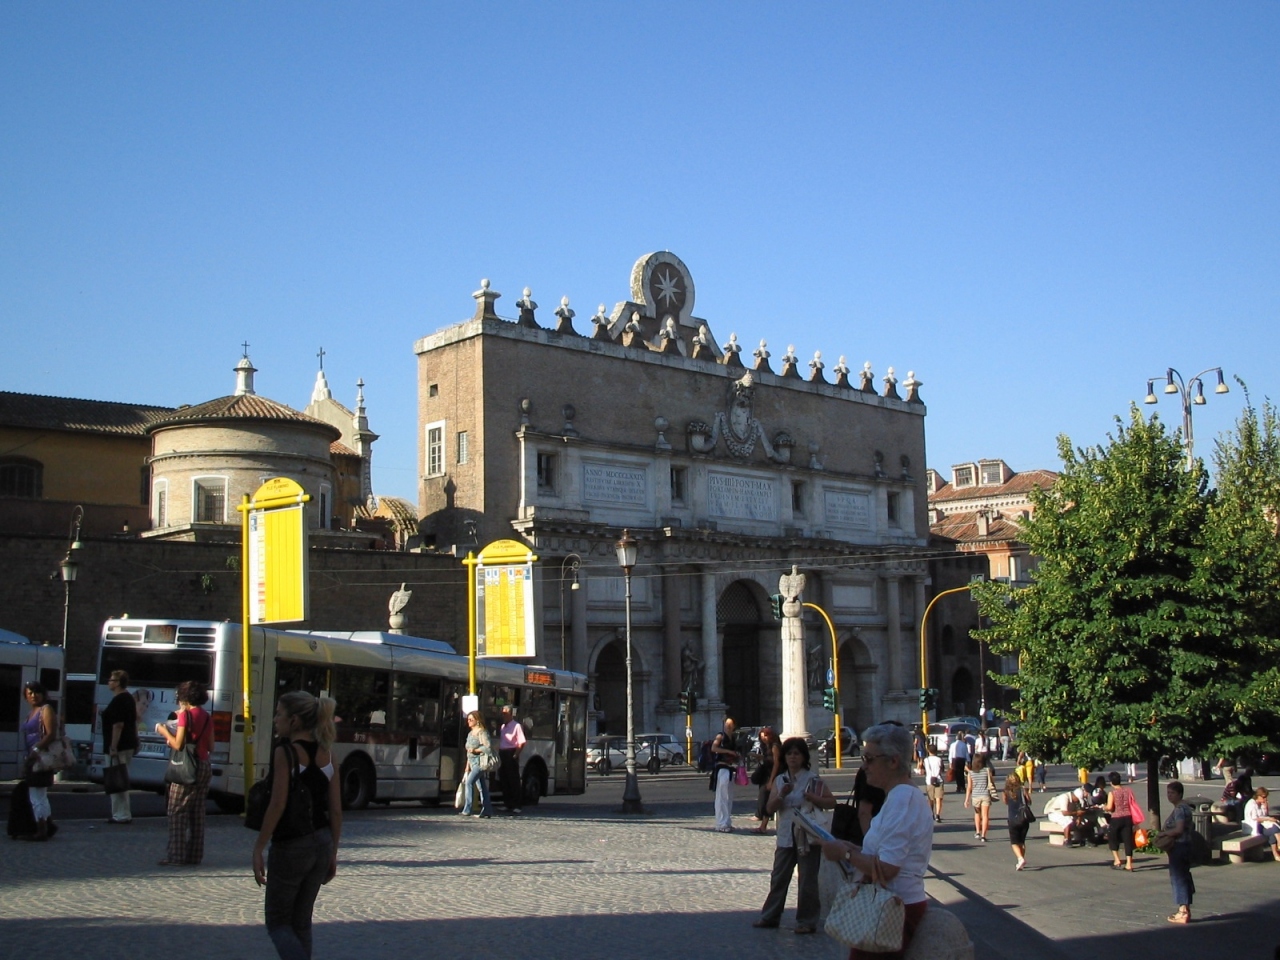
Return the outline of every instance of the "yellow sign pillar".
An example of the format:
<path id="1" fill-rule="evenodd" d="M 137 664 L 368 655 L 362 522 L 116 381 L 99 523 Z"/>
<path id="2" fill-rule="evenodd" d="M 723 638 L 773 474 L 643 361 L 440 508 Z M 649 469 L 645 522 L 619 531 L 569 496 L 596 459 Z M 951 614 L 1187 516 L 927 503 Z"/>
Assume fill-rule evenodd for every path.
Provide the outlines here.
<path id="1" fill-rule="evenodd" d="M 827 626 L 830 634 L 832 647 L 832 684 L 835 694 L 836 710 L 833 717 L 833 731 L 835 743 L 835 769 L 842 769 L 842 756 L 841 735 L 842 723 L 840 709 L 841 705 L 839 687 L 838 643 L 836 631 L 832 620 L 824 609 L 813 603 L 803 602 L 802 606 L 815 611 L 820 614 Z"/>
<path id="2" fill-rule="evenodd" d="M 941 591 L 935 596 L 926 607 L 921 619 L 920 634 L 920 667 L 921 689 L 928 689 L 927 636 L 926 631 L 928 615 L 936 603 L 944 597 L 957 593 L 970 591 L 972 584 Z M 922 726 L 921 731 L 926 743 L 928 743 L 929 729 L 928 711 L 922 707 Z"/>
<path id="3" fill-rule="evenodd" d="M 305 515 L 303 505 L 311 499 L 295 481 L 277 477 L 269 480 L 257 489 L 252 500 L 246 494 L 237 508 L 242 517 L 242 651 L 243 768 L 244 788 L 246 797 L 254 776 L 253 717 L 251 706 L 251 668 L 250 633 L 252 623 L 305 621 L 308 614 L 309 574 Z"/>
<path id="4" fill-rule="evenodd" d="M 486 545 L 478 555 L 469 552 L 462 562 L 468 569 L 469 694 L 476 695 L 476 661 L 479 656 L 525 657 L 535 655 L 534 644 L 535 614 L 532 601 L 532 564 L 539 559 L 525 544 L 505 538 Z M 479 649 L 480 626 L 483 619 L 485 647 L 482 654 Z"/>

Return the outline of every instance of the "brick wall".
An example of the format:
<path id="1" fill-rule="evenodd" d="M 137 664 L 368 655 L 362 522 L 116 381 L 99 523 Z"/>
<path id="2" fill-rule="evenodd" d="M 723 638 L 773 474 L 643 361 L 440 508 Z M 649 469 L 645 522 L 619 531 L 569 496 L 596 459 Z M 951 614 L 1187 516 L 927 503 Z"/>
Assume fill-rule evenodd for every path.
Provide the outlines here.
<path id="1" fill-rule="evenodd" d="M 77 554 L 79 577 L 71 586 L 66 669 L 70 672 L 92 672 L 96 667 L 96 649 L 102 623 L 106 618 L 121 616 L 224 620 L 241 618 L 239 575 L 227 560 L 239 561 L 239 545 L 86 538 Z M 467 625 L 464 569 L 453 557 L 392 552 L 312 549 L 311 558 L 311 619 L 305 628 L 346 630 L 387 628 L 387 601 L 403 581 L 415 592 L 407 610 L 410 634 L 442 640 L 464 649 Z M 65 537 L 0 536 L 0 626 L 40 642 L 61 643 L 65 588 L 56 571 L 67 547 Z"/>

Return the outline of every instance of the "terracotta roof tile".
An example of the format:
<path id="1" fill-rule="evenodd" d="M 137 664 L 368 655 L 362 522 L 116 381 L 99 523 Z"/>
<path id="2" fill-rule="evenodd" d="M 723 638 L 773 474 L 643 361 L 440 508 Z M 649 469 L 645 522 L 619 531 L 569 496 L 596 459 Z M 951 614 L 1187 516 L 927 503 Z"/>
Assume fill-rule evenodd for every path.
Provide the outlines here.
<path id="1" fill-rule="evenodd" d="M 350 456 L 359 456 L 353 449 L 338 441 L 333 441 L 330 445 L 330 450 L 331 454 Z"/>
<path id="2" fill-rule="evenodd" d="M 1034 488 L 1051 486 L 1057 480 L 1058 472 L 1038 469 L 1015 473 L 1006 483 L 998 485 L 976 485 L 957 488 L 950 482 L 945 483 L 934 493 L 929 495 L 930 502 L 959 500 L 1025 494 Z"/>
<path id="3" fill-rule="evenodd" d="M 338 428 L 272 400 L 255 394 L 243 394 L 222 397 L 198 405 L 179 408 L 151 425 L 152 430 L 172 426 L 232 419 L 239 419 L 251 421 L 281 421 L 322 428 L 335 440 L 342 435 Z"/>
<path id="4" fill-rule="evenodd" d="M 1018 540 L 1021 531 L 1018 523 L 1004 518 L 992 518 L 989 523 L 988 535 L 982 536 L 978 535 L 977 511 L 951 514 L 932 524 L 930 528 L 931 534 L 954 540 L 961 543 L 967 543 Z"/>
<path id="5" fill-rule="evenodd" d="M 157 406 L 23 394 L 0 391 L 0 425 L 41 430 L 55 430 L 145 437 L 149 424 L 173 412 L 173 408 Z"/>

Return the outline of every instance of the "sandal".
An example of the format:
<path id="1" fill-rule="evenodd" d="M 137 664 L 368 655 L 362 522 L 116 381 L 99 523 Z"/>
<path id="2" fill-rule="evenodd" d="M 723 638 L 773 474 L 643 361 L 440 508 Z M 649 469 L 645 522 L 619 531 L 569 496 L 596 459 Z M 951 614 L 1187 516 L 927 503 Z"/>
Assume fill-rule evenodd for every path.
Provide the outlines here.
<path id="1" fill-rule="evenodd" d="M 1168 922 L 1179 924 L 1186 924 L 1190 922 L 1190 917 L 1189 912 L 1178 911 L 1171 915 L 1167 918 Z"/>

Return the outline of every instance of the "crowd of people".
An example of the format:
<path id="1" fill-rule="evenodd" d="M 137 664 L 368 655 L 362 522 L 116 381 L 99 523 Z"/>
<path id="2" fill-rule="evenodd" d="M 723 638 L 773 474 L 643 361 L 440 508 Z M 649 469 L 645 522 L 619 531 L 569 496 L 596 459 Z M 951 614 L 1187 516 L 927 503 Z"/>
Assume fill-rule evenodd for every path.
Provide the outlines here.
<path id="1" fill-rule="evenodd" d="M 893 722 L 867 730 L 851 800 L 857 815 L 857 839 L 822 842 L 822 853 L 829 859 L 845 861 L 862 878 L 877 876 L 905 903 L 904 949 L 924 912 L 923 880 L 936 825 L 943 822 L 946 787 L 951 783 L 972 816 L 976 843 L 988 842 L 993 808 L 1004 813 L 1016 872 L 1028 869 L 1028 833 L 1034 821 L 1033 791 L 1045 789 L 1046 765 L 1014 749 L 1003 731 L 996 747 L 984 738 L 955 737 L 944 750 Z M 756 831 L 766 833 L 770 818 L 777 812 L 777 847 L 769 891 L 755 927 L 778 927 L 792 873 L 798 869 L 800 880 L 796 933 L 809 933 L 816 911 L 814 842 L 793 816 L 793 809 L 813 815 L 838 802 L 809 769 L 809 751 L 802 740 L 791 739 L 778 746 L 776 735 L 766 727 L 762 732 Z M 1090 779 L 1089 770 L 1080 770 L 1081 784 L 1046 801 L 1043 816 L 1061 829 L 1069 846 L 1108 846 L 1111 869 L 1132 873 L 1139 829 L 1146 819 L 1143 804 L 1130 786 L 1138 776 L 1130 764 L 1128 770 Z M 1146 841 L 1166 853 L 1174 912 L 1166 918 L 1173 924 L 1189 924 L 1195 891 L 1192 869 L 1195 830 L 1181 781 L 1165 785 L 1170 811 L 1162 824 L 1147 831 Z M 1253 789 L 1249 775 L 1227 766 L 1223 805 L 1235 804 L 1244 832 L 1266 836 L 1271 856 L 1280 861 L 1280 818 L 1272 815 L 1267 788 Z M 740 757 L 730 721 L 717 739 L 726 773 L 713 779 L 714 788 L 727 791 L 733 779 L 728 769 Z M 725 815 L 732 801 L 717 793 L 717 829 L 730 826 Z M 992 761 L 1008 756 L 1016 760 L 1008 775 L 1000 776 Z M 923 791 L 913 781 L 913 774 L 922 778 Z"/>

